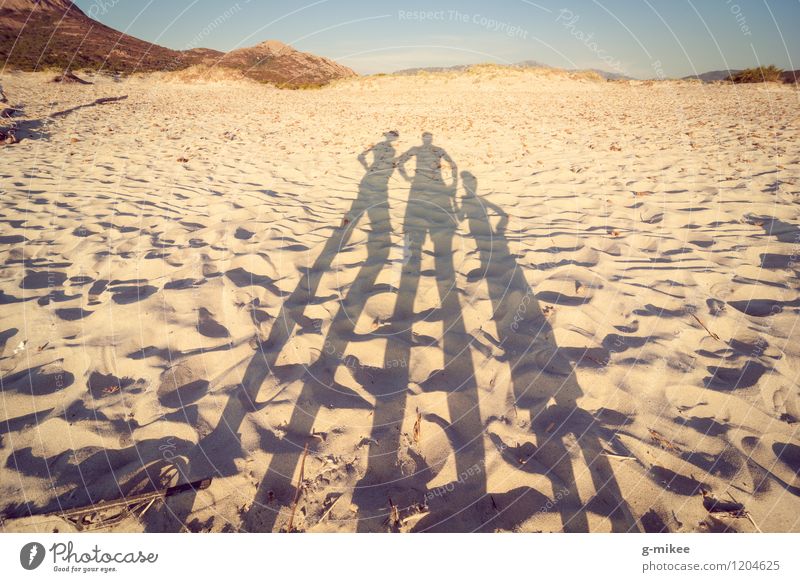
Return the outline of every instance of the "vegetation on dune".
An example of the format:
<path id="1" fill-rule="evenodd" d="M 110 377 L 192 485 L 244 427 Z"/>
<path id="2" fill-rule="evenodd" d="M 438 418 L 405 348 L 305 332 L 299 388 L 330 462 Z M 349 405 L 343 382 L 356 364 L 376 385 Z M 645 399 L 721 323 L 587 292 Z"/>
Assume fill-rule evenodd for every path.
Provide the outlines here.
<path id="1" fill-rule="evenodd" d="M 589 70 L 577 70 L 569 73 L 570 78 L 577 80 L 582 80 L 598 82 L 606 82 L 606 79 L 602 75 L 595 71 Z"/>
<path id="2" fill-rule="evenodd" d="M 727 80 L 736 83 L 751 83 L 778 82 L 782 81 L 783 70 L 773 65 L 769 65 L 746 69 L 734 74 L 730 75 Z"/>
<path id="3" fill-rule="evenodd" d="M 328 85 L 330 82 L 314 82 L 298 83 L 292 82 L 276 83 L 264 82 L 267 84 L 275 84 L 276 87 L 280 89 L 297 90 L 313 90 L 320 89 Z"/>

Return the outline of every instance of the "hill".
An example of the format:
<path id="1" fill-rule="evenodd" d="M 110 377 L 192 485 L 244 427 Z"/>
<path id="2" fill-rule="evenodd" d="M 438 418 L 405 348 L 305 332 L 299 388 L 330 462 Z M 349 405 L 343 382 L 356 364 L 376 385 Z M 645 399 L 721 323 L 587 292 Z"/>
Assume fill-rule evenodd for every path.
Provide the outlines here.
<path id="1" fill-rule="evenodd" d="M 323 84 L 332 80 L 356 75 L 353 71 L 328 59 L 301 52 L 277 41 L 268 41 L 251 48 L 244 48 L 227 53 L 205 48 L 197 48 L 183 51 L 166 48 L 125 34 L 92 19 L 69 0 L 5 0 L 0 7 L 0 60 L 8 67 L 29 71 L 52 68 L 59 69 L 86 69 L 122 73 L 182 70 L 193 65 L 219 66 L 239 70 L 246 76 L 259 81 L 290 85 Z"/>
<path id="2" fill-rule="evenodd" d="M 324 84 L 331 80 L 356 76 L 352 70 L 329 59 L 302 52 L 278 41 L 270 40 L 249 48 L 238 49 L 225 54 L 217 60 L 217 64 L 222 67 L 240 70 L 248 77 L 258 81 L 289 85 L 312 84 Z"/>

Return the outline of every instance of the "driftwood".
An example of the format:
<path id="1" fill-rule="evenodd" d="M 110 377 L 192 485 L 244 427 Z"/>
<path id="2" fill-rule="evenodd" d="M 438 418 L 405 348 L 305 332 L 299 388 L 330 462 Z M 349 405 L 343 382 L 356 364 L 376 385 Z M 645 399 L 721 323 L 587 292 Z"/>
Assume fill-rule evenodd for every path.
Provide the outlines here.
<path id="1" fill-rule="evenodd" d="M 57 83 L 90 85 L 94 83 L 92 83 L 80 78 L 71 71 L 65 71 L 64 73 L 53 78 L 51 82 Z"/>
<path id="2" fill-rule="evenodd" d="M 202 490 L 206 489 L 211 485 L 212 478 L 183 484 L 163 489 L 109 501 L 103 501 L 96 504 L 48 513 L 47 517 L 59 517 L 71 523 L 80 531 L 110 527 L 119 523 L 129 516 L 142 515 L 157 501 L 161 501 L 184 492 Z"/>

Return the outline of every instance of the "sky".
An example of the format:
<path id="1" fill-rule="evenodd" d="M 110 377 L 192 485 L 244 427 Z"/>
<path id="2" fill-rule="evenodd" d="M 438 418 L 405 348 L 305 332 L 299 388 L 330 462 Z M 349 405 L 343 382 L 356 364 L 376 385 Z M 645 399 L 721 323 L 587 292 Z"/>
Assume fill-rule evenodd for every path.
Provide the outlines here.
<path id="1" fill-rule="evenodd" d="M 795 33 L 800 19 L 800 0 L 458 0 L 371 0 L 73 0 L 86 13 L 105 24 L 136 37 L 175 49 L 206 47 L 224 51 L 245 47 L 270 39 L 279 40 L 301 50 L 334 59 L 361 74 L 391 72 L 405 68 L 483 63 L 507 64 L 530 60 L 557 67 L 584 69 L 595 68 L 639 78 L 681 77 L 713 70 L 738 69 L 769 63 L 790 70 L 800 69 L 800 36 Z"/>

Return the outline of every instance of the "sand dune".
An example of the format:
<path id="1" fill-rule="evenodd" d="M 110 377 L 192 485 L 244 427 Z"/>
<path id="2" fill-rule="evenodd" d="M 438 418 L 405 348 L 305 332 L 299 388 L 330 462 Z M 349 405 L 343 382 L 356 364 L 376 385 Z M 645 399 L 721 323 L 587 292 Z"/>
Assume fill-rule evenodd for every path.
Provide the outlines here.
<path id="1" fill-rule="evenodd" d="M 113 527 L 114 531 L 278 531 L 289 527 L 303 531 L 754 531 L 751 521 L 708 514 L 701 491 L 742 503 L 762 531 L 798 531 L 800 437 L 797 255 L 800 243 L 798 92 L 787 86 L 710 86 L 686 82 L 606 83 L 535 72 L 482 70 L 422 77 L 375 77 L 343 81 L 317 91 L 282 91 L 242 80 L 187 84 L 169 75 L 93 79 L 94 85 L 53 85 L 44 74 L 6 74 L 2 87 L 24 114 L 16 120 L 19 143 L 2 149 L 0 344 L 0 509 L 3 531 L 69 531 L 64 521 L 39 514 L 212 476 L 208 490 L 181 495 Z"/>

